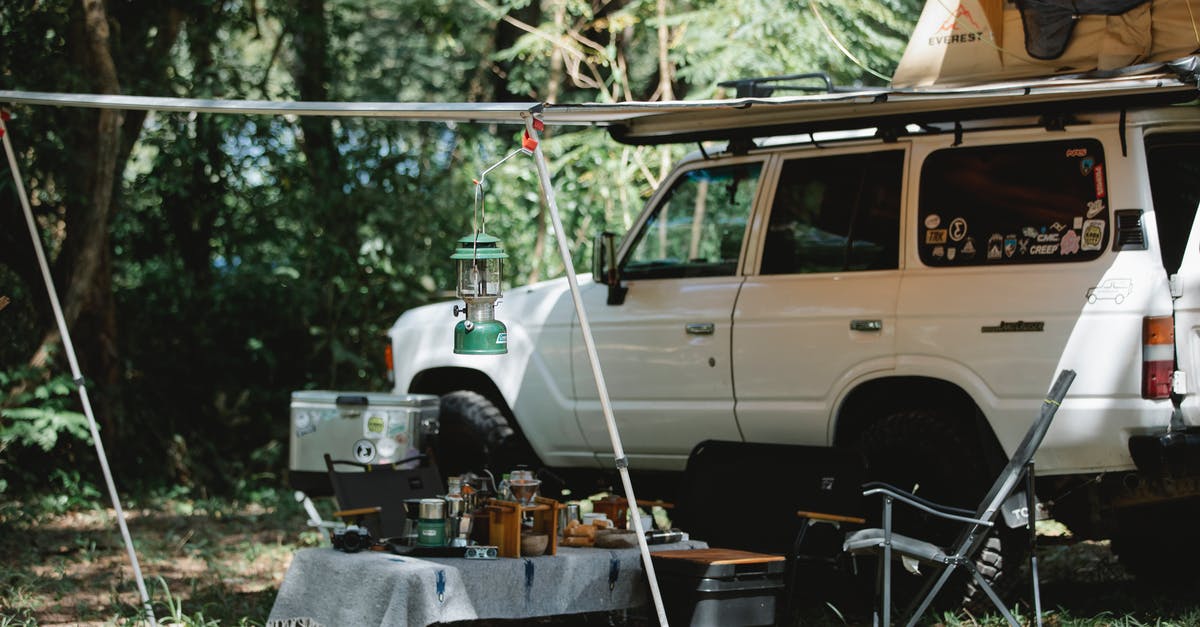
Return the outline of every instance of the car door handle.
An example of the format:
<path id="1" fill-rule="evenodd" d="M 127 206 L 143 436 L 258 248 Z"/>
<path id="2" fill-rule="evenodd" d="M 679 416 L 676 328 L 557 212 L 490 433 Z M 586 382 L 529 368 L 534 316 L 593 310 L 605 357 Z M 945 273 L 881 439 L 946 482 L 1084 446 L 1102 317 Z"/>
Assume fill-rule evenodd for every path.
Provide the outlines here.
<path id="1" fill-rule="evenodd" d="M 850 329 L 854 331 L 869 331 L 867 332 L 881 331 L 883 326 L 882 324 L 882 320 L 863 320 L 852 320 L 850 323 Z"/>
<path id="2" fill-rule="evenodd" d="M 713 335 L 715 331 L 715 323 L 687 323 L 685 326 L 686 333 L 690 335 Z"/>

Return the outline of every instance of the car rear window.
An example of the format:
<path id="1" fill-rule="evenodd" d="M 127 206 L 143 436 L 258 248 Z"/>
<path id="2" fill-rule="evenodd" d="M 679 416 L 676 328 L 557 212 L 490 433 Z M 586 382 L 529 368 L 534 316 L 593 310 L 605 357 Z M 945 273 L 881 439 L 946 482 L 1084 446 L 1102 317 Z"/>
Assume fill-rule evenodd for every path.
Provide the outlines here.
<path id="1" fill-rule="evenodd" d="M 926 159 L 921 173 L 917 248 L 923 264 L 945 267 L 1086 261 L 1102 256 L 1109 237 L 1108 181 L 1101 142 L 1086 139 L 976 147 L 957 147 L 936 151 Z"/>

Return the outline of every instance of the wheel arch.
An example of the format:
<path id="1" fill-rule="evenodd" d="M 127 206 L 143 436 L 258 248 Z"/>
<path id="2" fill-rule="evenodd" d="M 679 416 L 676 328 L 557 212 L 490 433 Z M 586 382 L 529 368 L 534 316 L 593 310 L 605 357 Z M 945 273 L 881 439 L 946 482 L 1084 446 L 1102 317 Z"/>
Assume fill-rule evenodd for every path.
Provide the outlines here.
<path id="1" fill-rule="evenodd" d="M 918 376 L 892 376 L 864 381 L 848 392 L 839 405 L 832 427 L 834 446 L 853 447 L 864 429 L 874 422 L 899 412 L 917 410 L 935 410 L 969 421 L 978 444 L 990 469 L 998 471 L 1009 460 L 988 420 L 973 398 L 961 387 L 951 382 L 932 377 Z"/>

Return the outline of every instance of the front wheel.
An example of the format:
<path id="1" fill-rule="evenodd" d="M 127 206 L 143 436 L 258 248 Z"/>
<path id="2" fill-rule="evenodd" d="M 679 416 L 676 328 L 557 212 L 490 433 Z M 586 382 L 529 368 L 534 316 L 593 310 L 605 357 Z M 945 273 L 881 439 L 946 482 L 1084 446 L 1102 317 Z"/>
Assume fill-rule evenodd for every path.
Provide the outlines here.
<path id="1" fill-rule="evenodd" d="M 498 475 L 520 465 L 536 466 L 536 456 L 522 437 L 515 432 L 502 412 L 486 397 L 474 391 L 460 390 L 442 395 L 440 403 L 439 431 L 434 449 L 436 460 L 443 476 L 453 476 L 468 472 L 480 472 L 487 469 Z"/>
<path id="2" fill-rule="evenodd" d="M 939 504 L 975 510 L 995 478 L 986 463 L 968 420 L 957 419 L 938 411 L 919 410 L 896 413 L 879 420 L 863 431 L 859 444 L 867 463 L 867 479 L 887 483 Z M 975 561 L 976 568 L 1002 598 L 1014 592 L 1018 578 L 1015 572 L 1028 550 L 1020 532 L 1004 528 L 994 532 Z M 896 532 L 948 548 L 957 538 L 961 525 L 934 517 L 899 503 L 894 510 L 893 527 Z M 991 607 L 983 592 L 969 577 L 959 576 L 938 595 L 934 607 L 956 608 L 954 601 L 971 608 Z M 922 576 L 909 576 L 897 562 L 893 567 L 893 595 L 902 610 L 920 588 L 929 571 L 924 567 Z M 867 504 L 867 515 L 876 517 L 868 524 L 879 526 L 881 503 L 875 501 Z"/>

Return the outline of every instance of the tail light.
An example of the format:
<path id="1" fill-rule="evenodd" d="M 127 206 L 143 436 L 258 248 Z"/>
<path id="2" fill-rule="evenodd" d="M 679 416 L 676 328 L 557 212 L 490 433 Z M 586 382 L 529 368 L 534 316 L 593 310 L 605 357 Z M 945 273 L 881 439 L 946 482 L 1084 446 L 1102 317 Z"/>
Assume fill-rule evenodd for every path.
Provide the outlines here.
<path id="1" fill-rule="evenodd" d="M 1143 318 L 1143 365 L 1142 396 L 1146 399 L 1165 399 L 1170 397 L 1172 376 L 1174 368 L 1174 328 L 1172 316 L 1148 316 Z"/>
<path id="2" fill-rule="evenodd" d="M 394 368 L 393 349 L 390 338 L 389 338 L 385 348 L 385 356 L 384 354 L 388 382 L 389 381 L 393 381 L 394 375 Z"/>

